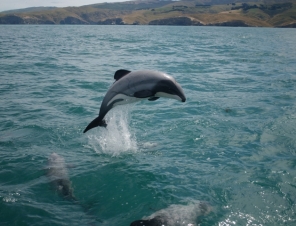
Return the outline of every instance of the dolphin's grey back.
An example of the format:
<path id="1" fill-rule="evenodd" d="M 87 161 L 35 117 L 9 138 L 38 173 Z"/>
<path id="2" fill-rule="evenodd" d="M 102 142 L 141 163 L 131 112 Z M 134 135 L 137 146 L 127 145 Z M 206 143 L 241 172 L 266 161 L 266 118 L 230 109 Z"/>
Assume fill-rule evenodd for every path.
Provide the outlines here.
<path id="1" fill-rule="evenodd" d="M 122 93 L 128 96 L 132 96 L 133 94 L 139 90 L 150 90 L 161 81 L 165 79 L 169 79 L 173 82 L 175 82 L 174 78 L 162 72 L 145 70 L 141 70 L 143 71 L 134 71 L 129 73 L 128 76 L 124 76 L 118 80 L 114 82 L 114 83 L 110 89 L 111 90 L 112 88 L 112 92 L 118 93 Z"/>
<path id="2" fill-rule="evenodd" d="M 63 178 L 63 179 L 68 178 L 68 175 L 67 170 L 65 166 L 65 162 L 63 157 L 62 157 L 56 153 L 53 153 L 49 156 L 48 161 L 48 176 L 50 180 L 53 180 Z"/>
<path id="3" fill-rule="evenodd" d="M 174 204 L 168 207 L 169 208 L 162 209 L 158 211 L 147 217 L 145 217 L 141 220 L 134 221 L 130 226 L 159 226 L 163 225 L 168 226 L 196 226 L 195 222 L 198 218 L 198 217 L 206 215 L 210 213 L 212 209 L 211 206 L 204 202 L 198 201 L 194 201 L 187 205 L 178 205 Z"/>

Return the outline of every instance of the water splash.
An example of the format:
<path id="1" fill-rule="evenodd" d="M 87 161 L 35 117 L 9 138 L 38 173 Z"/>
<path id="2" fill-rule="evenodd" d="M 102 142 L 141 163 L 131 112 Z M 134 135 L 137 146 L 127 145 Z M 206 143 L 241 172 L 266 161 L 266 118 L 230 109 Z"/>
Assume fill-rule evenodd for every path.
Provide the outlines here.
<path id="1" fill-rule="evenodd" d="M 138 149 L 137 143 L 135 135 L 130 130 L 129 125 L 129 121 L 130 112 L 132 108 L 133 104 L 128 105 L 122 105 L 115 108 L 111 110 L 106 118 L 108 124 L 107 128 L 98 128 L 96 134 L 89 136 L 89 143 L 92 148 L 98 153 L 103 154 L 109 154 L 113 156 L 117 156 L 122 153 L 129 152 L 136 152 Z"/>

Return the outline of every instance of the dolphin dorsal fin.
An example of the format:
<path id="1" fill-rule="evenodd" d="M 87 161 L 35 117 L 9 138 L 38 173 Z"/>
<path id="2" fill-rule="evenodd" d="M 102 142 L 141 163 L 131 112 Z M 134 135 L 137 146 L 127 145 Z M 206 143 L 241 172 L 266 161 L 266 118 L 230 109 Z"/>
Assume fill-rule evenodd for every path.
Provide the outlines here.
<path id="1" fill-rule="evenodd" d="M 117 81 L 127 74 L 131 72 L 132 71 L 130 71 L 123 69 L 119 69 L 121 70 L 117 70 L 114 75 L 114 79 Z"/>

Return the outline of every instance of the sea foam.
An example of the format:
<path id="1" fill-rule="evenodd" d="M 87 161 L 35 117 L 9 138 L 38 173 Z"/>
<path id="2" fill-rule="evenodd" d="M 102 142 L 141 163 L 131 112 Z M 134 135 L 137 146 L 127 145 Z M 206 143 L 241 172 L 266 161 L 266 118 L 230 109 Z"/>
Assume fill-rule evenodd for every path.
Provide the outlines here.
<path id="1" fill-rule="evenodd" d="M 130 114 L 133 104 L 125 105 L 118 106 L 110 111 L 106 117 L 106 119 L 108 126 L 105 128 L 100 127 L 95 129 L 96 133 L 89 135 L 89 145 L 98 153 L 109 154 L 113 156 L 117 156 L 122 153 L 131 152 L 137 152 L 138 148 L 136 137 L 131 131 L 129 124 L 130 119 L 129 118 Z"/>

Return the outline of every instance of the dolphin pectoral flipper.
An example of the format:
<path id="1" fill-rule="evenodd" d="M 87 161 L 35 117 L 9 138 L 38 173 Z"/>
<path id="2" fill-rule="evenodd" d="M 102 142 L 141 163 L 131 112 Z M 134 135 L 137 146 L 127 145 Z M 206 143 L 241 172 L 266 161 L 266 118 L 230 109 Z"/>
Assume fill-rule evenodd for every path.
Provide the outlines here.
<path id="1" fill-rule="evenodd" d="M 132 71 L 130 71 L 123 69 L 119 69 L 121 70 L 117 70 L 114 75 L 114 79 L 117 81 L 118 80 L 124 76 L 130 73 Z"/>
<path id="2" fill-rule="evenodd" d="M 139 98 L 147 98 L 155 95 L 154 94 L 151 90 L 140 90 L 142 91 L 138 91 L 134 93 L 134 97 Z"/>
<path id="3" fill-rule="evenodd" d="M 151 97 L 147 99 L 150 101 L 154 101 L 160 98 L 161 97 Z"/>

